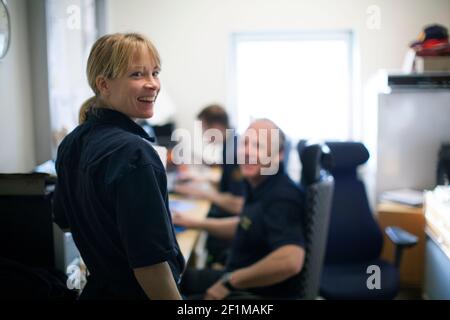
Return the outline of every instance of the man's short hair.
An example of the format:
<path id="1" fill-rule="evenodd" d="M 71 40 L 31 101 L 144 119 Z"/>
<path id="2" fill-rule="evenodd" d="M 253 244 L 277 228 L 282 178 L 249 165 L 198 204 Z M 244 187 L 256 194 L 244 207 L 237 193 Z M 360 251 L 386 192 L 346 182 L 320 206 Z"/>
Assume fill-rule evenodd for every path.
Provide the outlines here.
<path id="1" fill-rule="evenodd" d="M 225 127 L 225 128 L 229 128 L 229 118 L 227 113 L 223 107 L 217 104 L 213 104 L 208 106 L 201 110 L 201 112 L 197 115 L 197 119 L 204 121 L 207 125 L 219 124 Z"/>

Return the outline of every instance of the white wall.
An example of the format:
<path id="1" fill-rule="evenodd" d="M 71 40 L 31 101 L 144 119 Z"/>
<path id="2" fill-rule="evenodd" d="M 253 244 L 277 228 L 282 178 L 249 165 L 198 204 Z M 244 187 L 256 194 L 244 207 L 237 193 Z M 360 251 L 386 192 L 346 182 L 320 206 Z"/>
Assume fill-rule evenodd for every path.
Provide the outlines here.
<path id="1" fill-rule="evenodd" d="M 378 196 L 382 191 L 405 188 L 413 188 L 418 190 L 433 189 L 436 184 L 438 155 L 442 143 L 450 143 L 450 91 L 424 90 L 414 90 L 402 91 L 398 90 L 388 94 L 379 94 L 378 120 L 377 175 L 376 187 Z"/>
<path id="2" fill-rule="evenodd" d="M 231 32 L 350 29 L 355 31 L 360 54 L 359 66 L 362 86 L 379 68 L 400 69 L 407 43 L 416 37 L 422 26 L 431 22 L 441 23 L 450 27 L 450 0 L 319 0 L 311 1 L 289 0 L 163 0 L 109 0 L 111 16 L 109 21 L 110 31 L 138 31 L 146 34 L 153 39 L 160 51 L 163 59 L 163 85 L 178 108 L 176 118 L 180 126 L 190 128 L 195 115 L 202 106 L 213 101 L 229 105 L 227 75 L 229 64 L 230 36 Z M 29 40 L 27 21 L 27 0 L 22 0 L 8 1 L 12 18 L 12 41 L 9 53 L 0 63 L 0 172 L 23 172 L 31 170 L 36 164 L 34 143 L 32 83 L 29 52 L 32 52 Z M 367 29 L 367 7 L 373 4 L 378 5 L 381 10 L 381 30 Z M 276 66 L 276 61 L 268 61 L 267 68 L 270 75 L 270 67 Z"/>
<path id="3" fill-rule="evenodd" d="M 7 55 L 0 63 L 0 172 L 25 172 L 31 170 L 35 164 L 34 154 L 33 125 L 33 107 L 31 83 L 30 79 L 31 75 L 29 59 L 30 47 L 28 43 L 28 38 L 26 0 L 16 0 L 12 1 L 8 1 L 12 23 L 12 37 L 10 50 Z"/>
<path id="4" fill-rule="evenodd" d="M 417 37 L 423 26 L 432 22 L 441 23 L 450 27 L 450 0 L 316 0 L 312 1 L 290 0 L 152 0 L 110 0 L 110 32 L 138 31 L 144 33 L 154 41 L 162 56 L 163 62 L 162 80 L 164 86 L 178 108 L 176 118 L 178 125 L 189 129 L 198 110 L 207 103 L 216 102 L 231 105 L 228 100 L 229 84 L 227 79 L 230 61 L 230 36 L 232 32 L 273 31 L 332 30 L 338 29 L 353 30 L 356 36 L 359 58 L 360 79 L 356 108 L 359 109 L 362 100 L 360 91 L 371 75 L 381 68 L 400 69 L 408 43 Z M 369 16 L 366 11 L 370 5 L 377 5 L 381 11 L 381 20 L 380 29 L 368 29 L 367 24 Z M 270 79 L 270 68 L 276 68 L 276 61 L 268 61 L 266 65 L 269 85 L 275 79 Z M 357 113 L 358 124 L 355 138 L 361 138 L 362 113 Z"/>

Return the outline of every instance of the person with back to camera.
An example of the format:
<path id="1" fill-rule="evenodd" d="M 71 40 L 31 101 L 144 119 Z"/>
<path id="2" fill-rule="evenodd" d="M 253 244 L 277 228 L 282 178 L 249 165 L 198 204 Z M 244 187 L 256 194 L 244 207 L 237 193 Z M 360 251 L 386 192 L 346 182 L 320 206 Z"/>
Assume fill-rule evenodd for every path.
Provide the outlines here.
<path id="1" fill-rule="evenodd" d="M 87 62 L 87 78 L 95 96 L 84 103 L 80 111 L 80 125 L 65 137 L 58 149 L 56 165 L 58 180 L 55 192 L 54 205 L 55 222 L 62 228 L 70 228 L 73 238 L 90 273 L 86 286 L 81 295 L 80 299 L 180 299 L 178 284 L 185 263 L 177 243 L 169 209 L 166 176 L 163 164 L 151 144 L 151 138 L 134 120 L 153 117 L 155 101 L 160 89 L 158 75 L 160 71 L 160 57 L 154 45 L 142 35 L 135 33 L 122 34 L 118 33 L 100 37 L 93 46 Z"/>
<path id="2" fill-rule="evenodd" d="M 244 203 L 244 196 L 245 184 L 237 160 L 237 152 L 238 138 L 235 131 L 230 124 L 228 115 L 226 111 L 221 105 L 215 104 L 211 104 L 201 110 L 197 117 L 202 123 L 202 130 L 204 133 L 211 129 L 217 130 L 221 133 L 223 150 L 222 148 L 221 170 L 222 172 L 218 191 L 213 188 L 204 190 L 194 183 L 177 184 L 175 190 L 177 193 L 199 199 L 205 199 L 211 202 L 212 205 L 207 217 L 218 218 L 224 218 L 241 214 Z M 209 234 L 206 244 L 206 248 L 208 253 L 207 265 L 217 268 L 222 268 L 226 261 L 230 248 L 231 240 L 217 238 Z"/>
<path id="3" fill-rule="evenodd" d="M 214 206 L 210 215 L 214 217 L 227 217 L 240 214 L 243 206 L 243 197 L 245 186 L 244 181 L 237 163 L 237 137 L 234 129 L 230 126 L 228 114 L 223 107 L 217 104 L 211 104 L 201 110 L 197 117 L 202 123 L 202 131 L 204 133 L 211 129 L 217 130 L 221 133 L 223 150 L 222 151 L 222 157 L 220 166 L 222 172 L 219 185 L 219 190 L 211 189 L 204 190 L 195 184 L 177 184 L 174 190 L 178 193 L 196 198 L 209 200 Z"/>

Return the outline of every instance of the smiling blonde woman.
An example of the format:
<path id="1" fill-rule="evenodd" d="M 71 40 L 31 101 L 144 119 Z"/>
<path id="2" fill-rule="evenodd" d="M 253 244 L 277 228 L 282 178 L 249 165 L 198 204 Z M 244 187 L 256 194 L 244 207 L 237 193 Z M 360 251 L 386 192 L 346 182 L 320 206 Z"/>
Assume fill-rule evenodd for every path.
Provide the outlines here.
<path id="1" fill-rule="evenodd" d="M 169 209 L 166 176 L 163 164 L 151 144 L 152 138 L 133 120 L 153 117 L 155 102 L 160 89 L 159 73 L 161 64 L 159 55 L 153 44 L 142 35 L 134 33 L 118 34 L 102 36 L 93 45 L 87 64 L 87 79 L 95 95 L 82 105 L 79 117 L 80 125 L 65 137 L 58 149 L 56 165 L 58 180 L 54 201 L 55 222 L 62 228 L 69 228 L 90 273 L 87 284 L 81 295 L 81 299 L 180 299 L 177 283 L 184 268 L 184 261 L 176 240 Z"/>

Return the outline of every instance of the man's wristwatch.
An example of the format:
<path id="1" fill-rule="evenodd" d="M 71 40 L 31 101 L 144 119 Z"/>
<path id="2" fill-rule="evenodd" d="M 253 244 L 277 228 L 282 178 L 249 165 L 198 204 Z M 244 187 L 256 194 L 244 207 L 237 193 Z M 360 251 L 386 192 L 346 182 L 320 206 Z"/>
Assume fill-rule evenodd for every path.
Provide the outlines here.
<path id="1" fill-rule="evenodd" d="M 229 290 L 231 291 L 235 291 L 237 289 L 231 284 L 230 279 L 231 281 L 232 272 L 227 272 L 229 273 L 225 273 L 220 279 L 221 283 Z"/>

